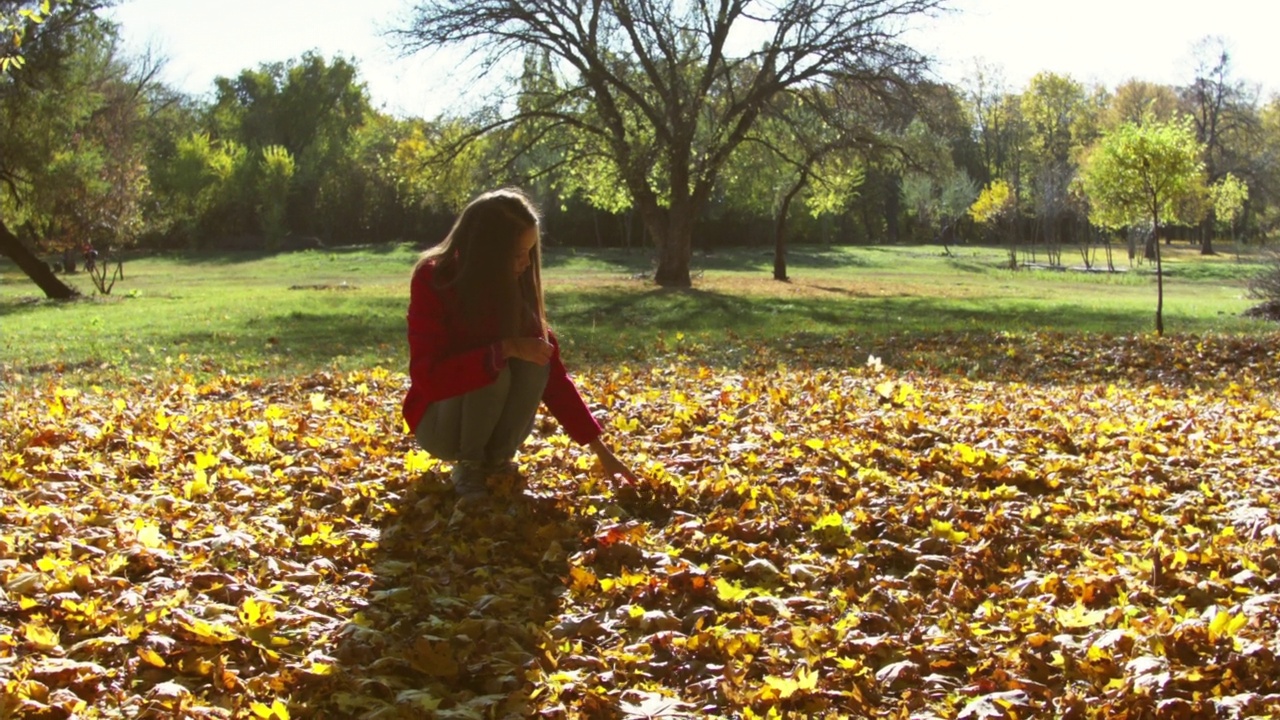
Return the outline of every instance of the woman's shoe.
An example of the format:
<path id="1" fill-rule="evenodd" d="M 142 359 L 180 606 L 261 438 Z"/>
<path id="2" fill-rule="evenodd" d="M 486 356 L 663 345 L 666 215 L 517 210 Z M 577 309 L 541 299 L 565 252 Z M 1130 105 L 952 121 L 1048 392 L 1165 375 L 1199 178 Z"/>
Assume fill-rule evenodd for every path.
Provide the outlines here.
<path id="1" fill-rule="evenodd" d="M 485 473 L 487 486 L 491 492 L 500 495 L 520 495 L 527 486 L 527 478 L 520 472 L 518 464 L 513 461 L 488 464 Z"/>
<path id="2" fill-rule="evenodd" d="M 453 467 L 451 478 L 454 490 L 460 501 L 474 502 L 488 496 L 487 477 L 485 469 L 481 463 L 470 461 L 458 461 Z"/>

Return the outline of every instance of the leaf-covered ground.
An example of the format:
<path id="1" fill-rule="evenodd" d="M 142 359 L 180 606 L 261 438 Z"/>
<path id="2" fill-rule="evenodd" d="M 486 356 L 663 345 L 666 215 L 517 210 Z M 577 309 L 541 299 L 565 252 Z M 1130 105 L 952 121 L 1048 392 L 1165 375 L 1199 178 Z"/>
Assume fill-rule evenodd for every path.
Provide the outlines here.
<path id="1" fill-rule="evenodd" d="M 0 717 L 420 718 L 559 717 L 1219 718 L 1280 717 L 1280 422 L 1277 338 L 1081 338 L 945 336 L 871 349 L 836 341 L 795 342 L 788 351 L 745 348 L 739 367 L 705 366 L 676 350 L 658 363 L 577 373 L 585 395 L 598 404 L 616 445 L 646 479 L 640 488 L 615 490 L 592 477 L 589 457 L 545 421 L 524 450 L 529 489 L 473 514 L 457 512 L 441 466 L 413 448 L 398 419 L 404 377 L 382 371 L 277 382 L 175 375 L 82 389 L 51 384 L 4 393 L 0 408 Z"/>

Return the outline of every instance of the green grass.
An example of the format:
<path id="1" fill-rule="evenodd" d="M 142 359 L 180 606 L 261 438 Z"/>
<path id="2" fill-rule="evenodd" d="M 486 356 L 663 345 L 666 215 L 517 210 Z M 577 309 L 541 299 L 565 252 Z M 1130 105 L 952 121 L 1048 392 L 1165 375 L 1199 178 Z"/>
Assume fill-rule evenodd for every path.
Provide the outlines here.
<path id="1" fill-rule="evenodd" d="M 1150 265 L 1115 274 L 1051 270 L 1007 270 L 1005 249 L 959 246 L 947 257 L 937 247 L 800 247 L 789 252 L 790 283 L 772 281 L 772 251 L 763 247 L 695 254 L 693 290 L 662 290 L 640 276 L 652 267 L 649 251 L 548 249 L 544 261 L 549 311 L 571 364 L 643 361 L 667 352 L 703 355 L 706 361 L 730 362 L 753 343 L 788 344 L 797 338 L 840 337 L 871 346 L 887 338 L 957 332 L 1143 333 L 1152 331 L 1156 291 Z M 11 265 L 0 263 L 0 373 L 11 382 L 58 375 L 90 381 L 112 373 L 145 374 L 175 363 L 200 371 L 273 376 L 379 366 L 399 371 L 407 366 L 404 326 L 409 274 L 417 252 L 407 245 L 278 254 L 183 254 L 141 258 L 125 265 L 126 276 L 108 297 L 95 297 L 86 275 L 70 278 L 88 297 L 68 304 L 42 300 L 36 287 Z M 1272 326 L 1240 317 L 1252 302 L 1245 297 L 1245 283 L 1262 265 L 1250 256 L 1238 261 L 1230 253 L 1204 259 L 1191 248 L 1166 248 L 1165 326 L 1168 333 L 1267 332 Z"/>

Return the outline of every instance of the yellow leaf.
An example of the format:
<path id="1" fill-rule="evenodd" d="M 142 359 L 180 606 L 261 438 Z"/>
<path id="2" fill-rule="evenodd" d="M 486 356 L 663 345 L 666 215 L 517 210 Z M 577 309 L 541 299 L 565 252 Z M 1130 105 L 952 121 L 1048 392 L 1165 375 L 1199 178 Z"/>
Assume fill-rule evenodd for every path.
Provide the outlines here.
<path id="1" fill-rule="evenodd" d="M 249 628 L 259 628 L 273 624 L 277 618 L 274 605 L 268 602 L 260 602 L 252 597 L 248 596 L 243 599 L 238 612 L 238 617 L 241 623 Z"/>
<path id="2" fill-rule="evenodd" d="M 1233 614 L 1223 610 L 1218 610 L 1210 621 L 1208 628 L 1208 633 L 1211 643 L 1223 638 L 1234 638 L 1239 631 L 1249 620 L 1244 613 Z"/>
<path id="3" fill-rule="evenodd" d="M 260 702 L 254 702 L 250 705 L 250 709 L 256 717 L 262 720 L 290 720 L 290 716 L 286 705 L 281 700 L 275 699 L 270 707 Z"/>
<path id="4" fill-rule="evenodd" d="M 135 529 L 138 542 L 146 548 L 158 548 L 164 545 L 164 539 L 161 533 L 159 525 L 148 522 L 142 519 L 135 520 Z"/>
<path id="5" fill-rule="evenodd" d="M 236 632 L 226 625 L 213 623 L 197 618 L 193 618 L 189 621 L 180 621 L 181 626 L 196 636 L 197 640 L 209 644 L 223 644 L 233 641 L 238 637 Z"/>
<path id="6" fill-rule="evenodd" d="M 816 532 L 830 527 L 839 528 L 844 528 L 844 518 L 839 512 L 832 512 L 818 519 L 812 526 L 812 530 Z"/>
<path id="7" fill-rule="evenodd" d="M 784 699 L 789 698 L 799 690 L 799 682 L 790 678 L 768 675 L 764 679 L 767 687 L 773 690 L 777 698 Z"/>
<path id="8" fill-rule="evenodd" d="M 804 444 L 811 449 L 817 451 L 822 451 L 825 447 L 825 443 L 822 439 L 815 438 L 807 439 Z"/>
<path id="9" fill-rule="evenodd" d="M 35 648 L 45 652 L 51 651 L 59 647 L 60 641 L 58 633 L 46 626 L 33 623 L 29 623 L 22 626 L 22 636 Z"/>
<path id="10" fill-rule="evenodd" d="M 312 393 L 309 398 L 311 409 L 316 412 L 321 412 L 327 410 L 329 407 L 329 403 L 323 393 Z"/>
<path id="11" fill-rule="evenodd" d="M 1226 635 L 1229 637 L 1235 637 L 1238 632 L 1247 624 L 1248 620 L 1247 616 L 1242 612 L 1232 616 L 1226 628 Z"/>
<path id="12" fill-rule="evenodd" d="M 969 537 L 968 533 L 964 531 L 956 530 L 951 522 L 934 519 L 930 521 L 933 535 L 953 543 L 961 543 Z"/>
<path id="13" fill-rule="evenodd" d="M 405 454 L 404 463 L 404 468 L 406 472 L 411 474 L 427 472 L 439 463 L 437 460 L 424 451 L 416 450 L 410 450 Z"/>
<path id="14" fill-rule="evenodd" d="M 953 445 L 953 450 L 962 463 L 969 465 L 974 464 L 980 457 L 979 452 L 972 447 L 964 443 L 957 443 Z"/>
<path id="15" fill-rule="evenodd" d="M 598 579 L 595 573 L 589 569 L 578 566 L 572 566 L 570 569 L 570 589 L 576 592 L 583 592 L 587 590 L 592 589 L 596 586 Z"/>
<path id="16" fill-rule="evenodd" d="M 798 685 L 798 689 L 802 691 L 816 690 L 818 678 L 818 672 L 810 668 L 800 667 L 797 671 L 796 678 Z"/>
<path id="17" fill-rule="evenodd" d="M 145 662 L 154 667 L 161 668 L 166 666 L 165 660 L 156 652 L 152 649 L 147 647 L 138 647 L 137 652 L 138 656 Z"/>
<path id="18" fill-rule="evenodd" d="M 198 470 L 203 470 L 211 467 L 215 467 L 219 462 L 218 456 L 210 452 L 197 452 L 195 455 L 195 468 Z"/>
<path id="19" fill-rule="evenodd" d="M 1078 604 L 1068 608 L 1059 608 L 1056 613 L 1057 619 L 1060 625 L 1065 628 L 1076 629 L 1090 627 L 1103 622 L 1108 614 L 1105 610 L 1089 610 Z"/>
<path id="20" fill-rule="evenodd" d="M 857 658 L 850 658 L 839 656 L 834 658 L 839 667 L 844 670 L 856 670 L 862 667 L 863 664 L 861 660 Z"/>
<path id="21" fill-rule="evenodd" d="M 197 499 L 209 494 L 212 492 L 213 488 L 210 477 L 201 469 L 197 469 L 192 480 L 185 483 L 183 487 L 184 497 L 189 500 Z"/>
<path id="22" fill-rule="evenodd" d="M 720 600 L 727 603 L 734 604 L 750 596 L 751 591 L 740 587 L 740 586 L 723 578 L 715 578 L 714 585 L 718 596 Z"/>

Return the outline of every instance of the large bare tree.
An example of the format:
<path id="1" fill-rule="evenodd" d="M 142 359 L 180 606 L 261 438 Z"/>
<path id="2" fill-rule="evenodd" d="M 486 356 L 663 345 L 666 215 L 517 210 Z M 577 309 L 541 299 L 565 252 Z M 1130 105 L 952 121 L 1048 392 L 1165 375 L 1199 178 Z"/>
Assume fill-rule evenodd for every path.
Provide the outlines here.
<path id="1" fill-rule="evenodd" d="M 1257 93 L 1244 82 L 1232 77 L 1231 55 L 1226 40 L 1220 37 L 1208 36 L 1197 42 L 1193 49 L 1195 76 L 1191 84 L 1183 89 L 1183 99 L 1189 115 L 1194 122 L 1198 141 L 1205 146 L 1205 164 L 1208 184 L 1217 182 L 1230 172 L 1246 175 L 1247 158 L 1239 157 L 1235 151 L 1240 137 L 1254 131 L 1256 123 Z M 1200 224 L 1201 254 L 1215 254 L 1212 242 L 1215 220 L 1211 210 Z"/>
<path id="2" fill-rule="evenodd" d="M 693 225 L 710 198 L 717 175 L 777 94 L 790 89 L 860 81 L 882 83 L 887 75 L 910 77 L 923 68 L 924 59 L 901 40 L 910 20 L 941 9 L 947 0 L 802 0 L 798 1 L 688 0 L 432 0 L 415 4 L 410 21 L 392 34 L 408 53 L 454 46 L 468 50 L 489 77 L 532 56 L 548 58 L 546 63 L 523 63 L 525 82 L 508 83 L 512 95 L 495 99 L 481 131 L 497 130 L 532 122 L 536 130 L 515 135 L 528 142 L 511 141 L 508 152 L 517 153 L 552 133 L 569 130 L 576 139 L 561 158 L 567 167 L 602 169 L 624 188 L 658 248 L 657 284 L 689 287 Z M 546 68 L 538 82 L 530 82 L 527 75 L 535 67 Z"/>

